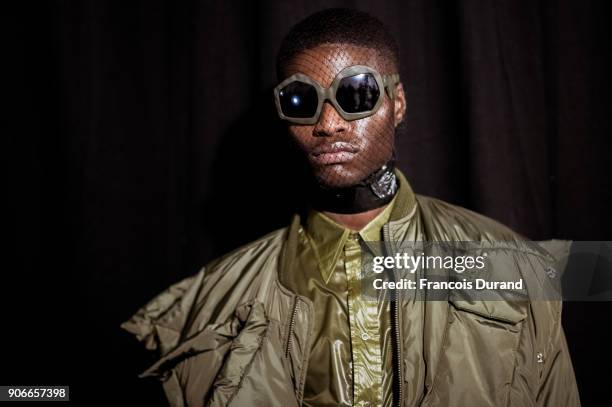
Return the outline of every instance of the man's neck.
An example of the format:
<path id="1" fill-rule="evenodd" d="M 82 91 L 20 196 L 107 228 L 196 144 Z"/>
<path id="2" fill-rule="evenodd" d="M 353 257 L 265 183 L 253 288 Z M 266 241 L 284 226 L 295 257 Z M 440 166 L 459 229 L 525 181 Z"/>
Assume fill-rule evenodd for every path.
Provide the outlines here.
<path id="1" fill-rule="evenodd" d="M 343 214 L 323 211 L 324 214 L 333 220 L 337 223 L 351 230 L 355 231 L 359 231 L 362 229 L 384 210 L 388 204 L 386 205 L 363 212 L 351 214 Z"/>

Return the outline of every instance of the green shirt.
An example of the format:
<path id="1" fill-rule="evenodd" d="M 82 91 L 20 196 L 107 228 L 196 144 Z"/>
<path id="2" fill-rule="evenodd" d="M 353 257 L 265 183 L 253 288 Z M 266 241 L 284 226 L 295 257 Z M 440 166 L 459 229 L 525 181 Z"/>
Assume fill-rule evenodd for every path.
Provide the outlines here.
<path id="1" fill-rule="evenodd" d="M 321 212 L 310 211 L 305 226 L 300 232 L 300 239 L 292 275 L 283 276 L 283 281 L 289 288 L 313 301 L 315 312 L 313 341 L 304 391 L 303 405 L 380 406 L 390 406 L 392 402 L 392 363 L 390 311 L 385 291 L 381 291 L 378 301 L 361 297 L 361 259 L 362 249 L 358 241 L 380 241 L 382 237 L 382 226 L 389 221 L 397 194 L 387 207 L 358 233 L 339 225 Z"/>

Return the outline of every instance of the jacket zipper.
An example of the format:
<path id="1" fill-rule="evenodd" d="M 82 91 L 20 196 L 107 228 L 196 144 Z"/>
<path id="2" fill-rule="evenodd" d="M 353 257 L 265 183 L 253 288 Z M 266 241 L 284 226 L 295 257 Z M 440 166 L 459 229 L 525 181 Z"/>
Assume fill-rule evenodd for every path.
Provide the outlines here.
<path id="1" fill-rule="evenodd" d="M 393 379 L 395 383 L 394 389 L 396 389 L 396 397 L 394 397 L 394 406 L 401 407 L 403 400 L 403 385 L 402 387 L 403 378 L 401 352 L 400 311 L 398 292 L 392 291 L 391 307 L 392 319 L 392 332 L 394 333 L 395 345 L 393 349 L 394 357 L 391 358 L 395 362 Z M 383 231 L 384 239 L 387 244 L 390 243 L 390 237 L 388 224 L 383 225 Z M 385 245 L 386 255 L 388 255 L 387 245 Z M 393 275 L 396 280 L 395 270 L 393 270 Z"/>
<path id="2" fill-rule="evenodd" d="M 292 335 L 298 310 L 298 307 L 299 303 L 297 297 L 295 297 L 294 302 L 293 310 L 289 324 L 289 328 L 288 335 L 285 357 L 288 357 L 290 352 L 293 338 L 293 335 Z"/>
<path id="3" fill-rule="evenodd" d="M 397 292 L 394 296 L 395 303 L 393 319 L 394 321 L 395 343 L 396 345 L 395 349 L 396 355 L 396 374 L 395 376 L 398 396 L 397 399 L 397 407 L 399 407 L 402 405 L 403 397 L 403 388 L 402 383 L 403 377 L 402 370 L 401 349 L 400 326 L 399 307 L 399 300 L 397 297 Z"/>

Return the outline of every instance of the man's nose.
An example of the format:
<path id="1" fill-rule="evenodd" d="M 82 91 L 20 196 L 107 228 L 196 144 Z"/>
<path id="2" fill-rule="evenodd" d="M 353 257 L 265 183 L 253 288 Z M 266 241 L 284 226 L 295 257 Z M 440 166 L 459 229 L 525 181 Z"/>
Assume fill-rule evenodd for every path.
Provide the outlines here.
<path id="1" fill-rule="evenodd" d="M 323 105 L 318 121 L 313 130 L 313 135 L 316 137 L 330 137 L 347 130 L 347 123 L 338 113 L 331 103 L 326 101 Z"/>

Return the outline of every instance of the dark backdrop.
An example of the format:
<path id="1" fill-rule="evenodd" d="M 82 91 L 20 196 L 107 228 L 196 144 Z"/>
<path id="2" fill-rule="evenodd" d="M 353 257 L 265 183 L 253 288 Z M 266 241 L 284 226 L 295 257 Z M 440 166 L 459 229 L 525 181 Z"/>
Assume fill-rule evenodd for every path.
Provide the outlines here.
<path id="1" fill-rule="evenodd" d="M 8 251 L 2 286 L 3 309 L 1 384 L 71 384 L 73 401 L 127 400 L 159 405 L 163 395 L 158 385 L 135 377 L 154 360 L 118 325 L 155 294 L 224 252 L 285 224 L 301 197 L 300 176 L 293 150 L 273 111 L 271 89 L 275 84 L 274 55 L 282 37 L 295 22 L 321 8 L 340 5 L 366 10 L 382 19 L 400 42 L 402 78 L 408 101 L 407 119 L 398 133 L 398 162 L 418 193 L 438 197 L 491 216 L 533 239 L 611 240 L 610 53 L 607 24 L 611 14 L 604 2 L 535 0 L 283 1 L 81 1 L 25 2 L 6 13 L 4 62 L 11 70 L 6 89 L 11 88 L 5 150 Z M 584 405 L 596 405 L 608 391 L 611 363 L 610 304 L 567 303 L 564 309 L 564 321 Z"/>

